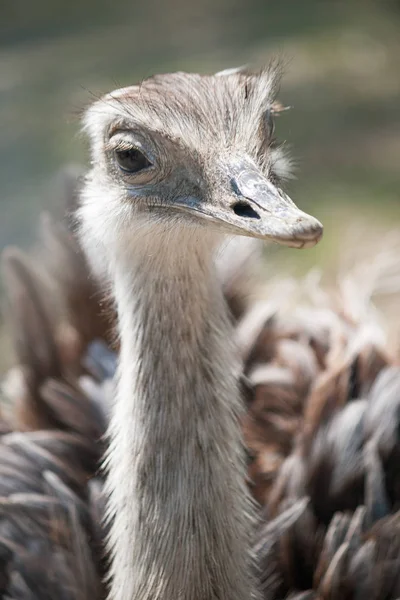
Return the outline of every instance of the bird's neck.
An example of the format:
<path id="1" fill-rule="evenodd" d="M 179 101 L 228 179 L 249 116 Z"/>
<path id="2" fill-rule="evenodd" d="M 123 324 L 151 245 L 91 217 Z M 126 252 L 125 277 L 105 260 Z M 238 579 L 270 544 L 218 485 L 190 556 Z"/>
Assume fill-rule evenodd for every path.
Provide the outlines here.
<path id="1" fill-rule="evenodd" d="M 252 580 L 249 559 L 249 540 L 251 532 L 251 506 L 245 484 L 245 471 L 239 419 L 242 409 L 235 377 L 235 361 L 224 300 L 215 274 L 211 250 L 192 248 L 180 247 L 173 259 L 144 255 L 116 270 L 114 283 L 119 319 L 121 350 L 118 391 L 111 428 L 111 446 L 108 463 L 109 508 L 112 519 L 111 543 L 112 559 L 111 600 L 249 600 L 252 596 Z"/>

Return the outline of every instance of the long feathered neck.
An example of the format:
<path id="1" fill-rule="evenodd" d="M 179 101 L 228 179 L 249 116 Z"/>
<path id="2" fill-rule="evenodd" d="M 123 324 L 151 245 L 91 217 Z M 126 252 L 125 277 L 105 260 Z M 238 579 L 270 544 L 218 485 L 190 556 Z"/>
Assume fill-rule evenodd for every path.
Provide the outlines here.
<path id="1" fill-rule="evenodd" d="M 124 258 L 116 268 L 114 281 L 121 340 L 121 352 L 118 391 L 111 428 L 111 447 L 108 460 L 109 511 L 112 518 L 111 542 L 112 564 L 110 599 L 115 600 L 247 600 L 253 597 L 249 544 L 251 532 L 251 504 L 245 487 L 245 472 L 239 418 L 242 409 L 235 377 L 235 361 L 224 300 L 215 274 L 212 253 L 206 244 L 195 246 L 189 242 L 176 245 L 173 251 L 139 252 L 134 261 Z"/>

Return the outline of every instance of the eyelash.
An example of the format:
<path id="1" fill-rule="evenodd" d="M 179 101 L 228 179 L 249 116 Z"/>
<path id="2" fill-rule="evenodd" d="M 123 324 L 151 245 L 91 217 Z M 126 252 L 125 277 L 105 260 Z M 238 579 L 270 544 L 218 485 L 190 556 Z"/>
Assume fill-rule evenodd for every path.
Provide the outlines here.
<path id="1" fill-rule="evenodd" d="M 111 152 L 126 151 L 137 148 L 130 142 L 124 141 L 125 140 L 120 140 L 116 143 L 111 140 L 109 140 L 105 145 L 105 151 L 107 152 Z M 137 149 L 140 150 L 140 148 Z"/>

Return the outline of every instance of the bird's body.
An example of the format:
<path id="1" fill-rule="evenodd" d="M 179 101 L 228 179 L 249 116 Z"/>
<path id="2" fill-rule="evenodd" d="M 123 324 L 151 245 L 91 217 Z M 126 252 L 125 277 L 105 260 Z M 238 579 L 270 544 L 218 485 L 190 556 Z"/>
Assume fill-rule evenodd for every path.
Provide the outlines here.
<path id="1" fill-rule="evenodd" d="M 395 410 L 399 371 L 386 371 L 391 359 L 341 311 L 324 305 L 292 319 L 274 316 L 270 305 L 258 305 L 233 323 L 222 290 L 233 308 L 239 306 L 223 274 L 236 277 L 216 259 L 226 235 L 238 233 L 301 247 L 314 244 L 322 234 L 319 222 L 298 210 L 277 185 L 287 164 L 272 137 L 271 118 L 275 73 L 254 74 L 236 72 L 209 77 L 180 74 L 157 77 L 107 96 L 88 110 L 85 122 L 92 146 L 92 167 L 84 185 L 78 217 L 80 239 L 102 289 L 112 290 L 120 346 L 116 393 L 98 386 L 103 368 L 87 343 L 108 330 L 101 318 L 85 318 L 85 307 L 93 305 L 95 288 L 74 286 L 74 276 L 85 282 L 86 260 L 72 252 L 73 238 L 48 226 L 46 240 L 66 264 L 62 270 L 51 265 L 51 276 L 41 280 L 24 259 L 11 253 L 5 261 L 15 323 L 22 388 L 8 387 L 21 405 L 15 416 L 15 429 L 48 429 L 46 433 L 5 434 L 2 445 L 15 445 L 19 457 L 26 447 L 47 449 L 31 453 L 40 468 L 34 473 L 22 458 L 19 479 L 0 461 L 5 531 L 0 530 L 4 552 L 4 593 L 17 600 L 61 597 L 67 600 L 96 600 L 104 597 L 103 571 L 108 572 L 110 600 L 166 599 L 199 600 L 266 598 L 360 598 L 368 580 L 361 576 L 374 559 L 387 574 L 373 587 L 376 600 L 398 597 L 398 553 L 380 520 L 398 508 L 396 417 L 378 422 L 379 405 L 386 402 Z M 102 475 L 87 484 L 105 447 L 100 442 L 110 415 L 106 493 L 109 560 L 104 561 L 104 529 L 100 527 Z M 14 495 L 16 482 L 25 495 L 23 507 L 32 541 L 27 555 L 16 541 L 15 518 L 22 500 Z M 64 294 L 69 315 L 61 321 L 52 315 L 45 285 Z M 32 565 L 31 558 L 40 547 L 51 549 L 57 579 Z M 252 455 L 248 469 L 250 489 L 266 511 L 261 526 L 259 510 L 248 491 L 242 430 Z M 235 248 L 230 263 L 241 267 Z M 51 520 L 55 503 L 62 517 Z M 45 519 L 36 518 L 38 502 Z M 243 369 L 246 377 L 239 389 L 239 376 Z M 356 511 L 352 518 L 337 511 Z M 393 520 L 392 537 L 400 529 Z M 365 399 L 351 402 L 363 392 Z"/>

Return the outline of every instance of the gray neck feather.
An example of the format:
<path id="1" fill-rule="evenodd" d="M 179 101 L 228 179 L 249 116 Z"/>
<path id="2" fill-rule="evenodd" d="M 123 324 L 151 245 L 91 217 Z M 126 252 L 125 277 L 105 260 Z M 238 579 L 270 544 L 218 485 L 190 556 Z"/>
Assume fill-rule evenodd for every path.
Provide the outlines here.
<path id="1" fill-rule="evenodd" d="M 115 270 L 114 282 L 122 347 L 118 391 L 111 428 L 111 447 L 107 463 L 108 472 L 109 511 L 113 521 L 110 539 L 113 561 L 110 599 L 115 600 L 249 600 L 254 595 L 249 548 L 252 525 L 252 507 L 245 485 L 245 469 L 239 420 L 242 410 L 235 374 L 236 362 L 225 305 L 216 275 L 211 251 L 187 246 L 175 254 L 174 261 L 143 254 L 134 264 L 127 260 L 126 265 Z"/>

